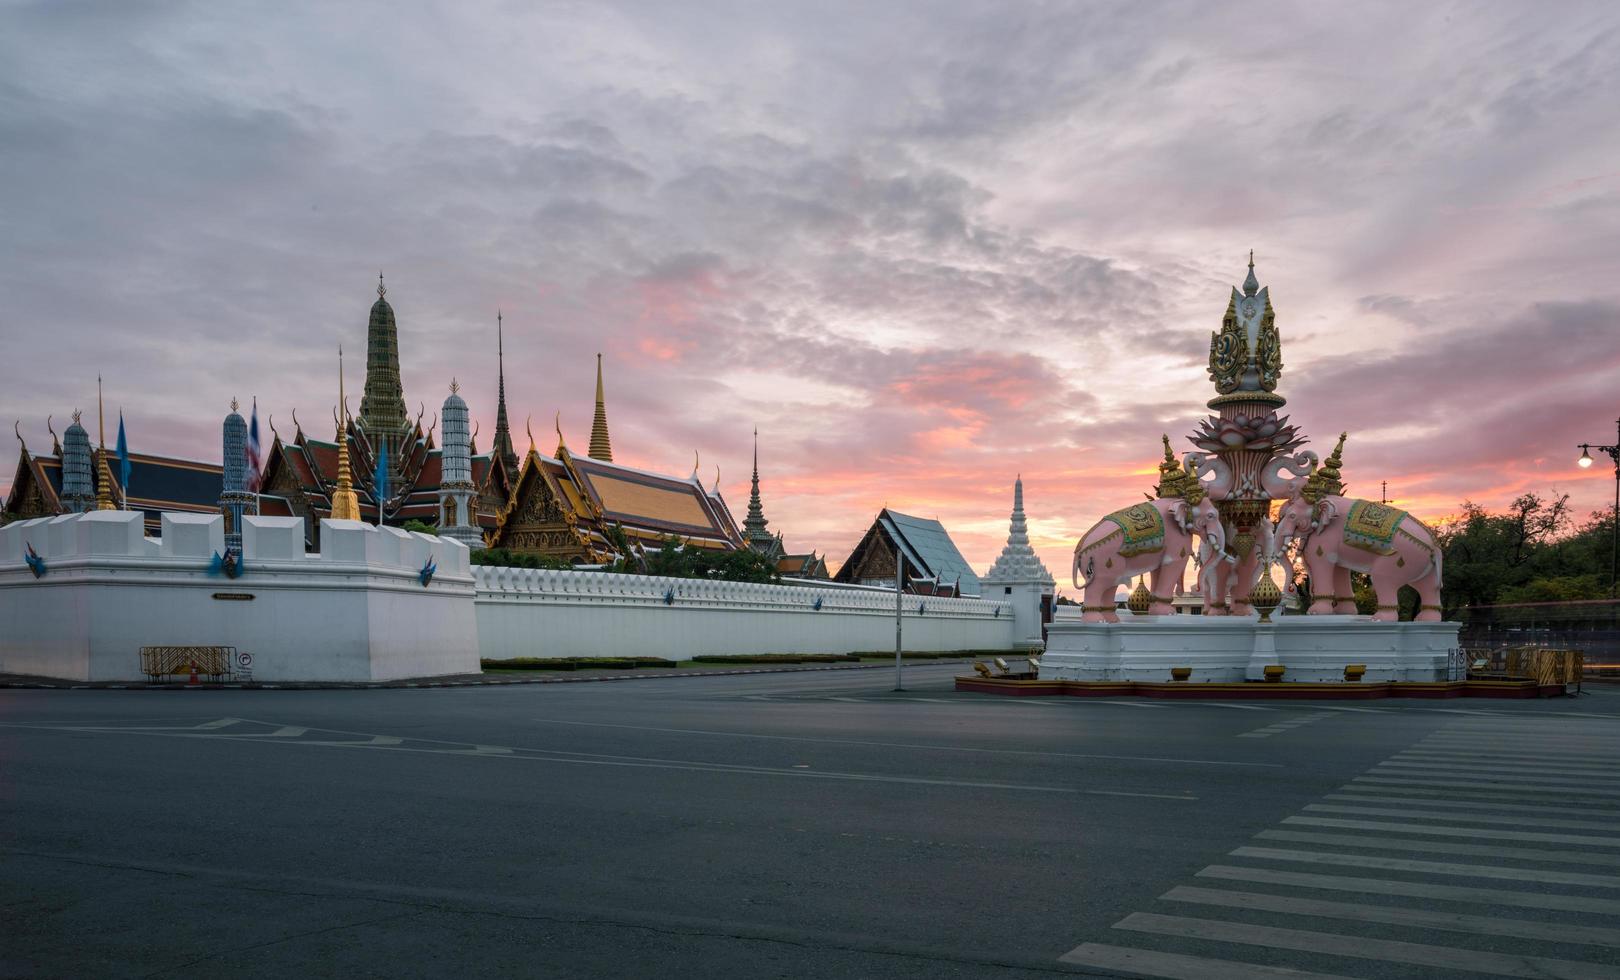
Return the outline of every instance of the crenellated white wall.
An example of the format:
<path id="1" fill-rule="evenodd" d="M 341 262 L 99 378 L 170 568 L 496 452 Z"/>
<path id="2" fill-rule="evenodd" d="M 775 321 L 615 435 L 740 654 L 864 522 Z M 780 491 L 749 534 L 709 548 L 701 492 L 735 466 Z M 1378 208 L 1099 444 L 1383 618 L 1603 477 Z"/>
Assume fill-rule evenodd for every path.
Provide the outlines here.
<path id="1" fill-rule="evenodd" d="M 17 522 L 0 528 L 0 671 L 91 681 L 140 680 L 139 648 L 150 645 L 226 645 L 253 653 L 253 679 L 260 681 L 373 681 L 478 671 L 468 549 L 452 540 L 346 521 L 322 521 L 321 553 L 306 553 L 301 518 L 246 517 L 243 530 L 243 575 L 233 580 L 211 570 L 213 556 L 224 551 L 222 516 L 163 513 L 161 538 L 144 538 L 139 512 L 102 511 Z M 36 579 L 22 557 L 28 544 L 46 561 L 46 576 Z M 426 588 L 417 574 L 431 555 L 438 569 Z"/>
<path id="2" fill-rule="evenodd" d="M 797 584 L 783 585 L 695 580 L 610 573 L 473 566 L 480 645 L 484 658 L 596 656 L 656 656 L 674 659 L 710 654 L 785 653 L 838 653 L 892 650 L 895 642 L 895 598 L 892 591 Z M 913 651 L 1013 650 L 1015 626 L 1011 603 L 970 599 L 907 596 L 903 601 L 904 647 Z"/>
<path id="3" fill-rule="evenodd" d="M 220 645 L 252 653 L 254 681 L 372 681 L 478 672 L 480 657 L 651 656 L 680 659 L 700 654 L 827 653 L 892 650 L 894 643 L 894 594 L 883 590 L 805 582 L 778 585 L 657 578 L 598 572 L 470 567 L 468 548 L 451 539 L 346 521 L 322 521 L 320 553 L 306 553 L 301 518 L 246 517 L 243 526 L 243 574 L 234 580 L 212 570 L 214 554 L 224 551 L 223 519 L 217 515 L 164 513 L 160 538 L 144 537 L 139 512 L 101 511 L 14 523 L 0 529 L 0 671 L 85 681 L 141 680 L 139 648 L 162 645 Z M 1012 650 L 1017 632 L 1013 602 L 907 596 L 903 601 L 905 648 L 919 651 Z M 22 557 L 29 545 L 46 561 L 46 575 L 36 579 Z M 419 571 L 431 555 L 438 569 L 427 588 L 420 584 Z"/>

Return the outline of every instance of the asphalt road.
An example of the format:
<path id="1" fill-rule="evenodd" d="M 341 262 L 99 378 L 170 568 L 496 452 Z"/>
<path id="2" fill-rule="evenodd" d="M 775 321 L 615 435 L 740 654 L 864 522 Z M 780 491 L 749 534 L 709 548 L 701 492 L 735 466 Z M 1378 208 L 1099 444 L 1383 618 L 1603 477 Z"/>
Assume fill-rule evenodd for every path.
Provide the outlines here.
<path id="1" fill-rule="evenodd" d="M 1066 975 L 1193 977 L 1620 977 L 1620 690 L 1563 700 L 1256 704 L 1000 698 L 952 692 L 953 665 L 908 666 L 908 692 L 896 694 L 886 670 L 483 688 L 299 691 L 0 691 L 0 974 L 35 977 L 543 976 L 550 977 L 1010 977 Z"/>

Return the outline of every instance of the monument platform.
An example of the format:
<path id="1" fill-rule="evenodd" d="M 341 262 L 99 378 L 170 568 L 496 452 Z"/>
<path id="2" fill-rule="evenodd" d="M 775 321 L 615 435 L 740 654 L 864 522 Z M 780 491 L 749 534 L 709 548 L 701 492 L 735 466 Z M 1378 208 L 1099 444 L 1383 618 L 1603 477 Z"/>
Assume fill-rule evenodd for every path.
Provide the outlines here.
<path id="1" fill-rule="evenodd" d="M 1282 684 L 1344 682 L 1348 666 L 1364 667 L 1363 684 L 1398 682 L 1434 683 L 1460 679 L 1465 665 L 1458 663 L 1458 624 L 1442 622 L 1374 622 L 1368 617 L 1349 615 L 1283 616 L 1265 624 L 1256 617 L 1138 616 L 1123 612 L 1119 623 L 1056 622 L 1049 626 L 1039 674 L 1040 681 L 1125 682 L 1171 682 L 1178 667 L 1190 670 L 1185 684 L 1219 684 L 1266 680 L 1268 668 L 1282 668 Z"/>

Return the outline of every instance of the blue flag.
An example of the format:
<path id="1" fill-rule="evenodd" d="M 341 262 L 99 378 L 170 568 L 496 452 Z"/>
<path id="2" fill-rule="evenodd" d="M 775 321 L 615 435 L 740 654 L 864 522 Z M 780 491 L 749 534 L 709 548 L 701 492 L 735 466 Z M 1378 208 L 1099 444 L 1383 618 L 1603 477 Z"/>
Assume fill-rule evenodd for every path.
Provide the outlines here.
<path id="1" fill-rule="evenodd" d="M 387 449 L 386 442 L 383 442 L 378 455 L 374 479 L 374 494 L 378 511 L 378 525 L 383 524 L 383 502 L 388 494 L 388 478 Z"/>
<path id="2" fill-rule="evenodd" d="M 119 424 L 116 447 L 120 469 L 120 484 L 123 490 L 125 509 L 128 505 L 129 483 L 131 466 L 125 432 L 124 420 L 120 409 Z"/>

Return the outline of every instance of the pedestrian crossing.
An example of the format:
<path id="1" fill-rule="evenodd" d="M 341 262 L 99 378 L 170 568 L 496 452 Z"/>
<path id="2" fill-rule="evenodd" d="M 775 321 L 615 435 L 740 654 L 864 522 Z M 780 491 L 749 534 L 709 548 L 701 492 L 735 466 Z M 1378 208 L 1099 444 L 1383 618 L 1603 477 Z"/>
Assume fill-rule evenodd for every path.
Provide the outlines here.
<path id="1" fill-rule="evenodd" d="M 1612 980 L 1620 975 L 1620 798 L 1620 718 L 1462 717 L 1312 803 L 1158 896 L 1153 906 L 1131 912 L 1060 958 L 1063 963 L 1111 975 L 1218 980 L 1261 978 L 1506 976 Z"/>

